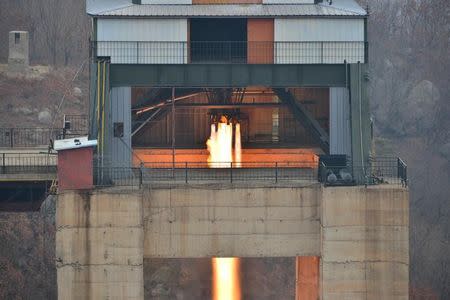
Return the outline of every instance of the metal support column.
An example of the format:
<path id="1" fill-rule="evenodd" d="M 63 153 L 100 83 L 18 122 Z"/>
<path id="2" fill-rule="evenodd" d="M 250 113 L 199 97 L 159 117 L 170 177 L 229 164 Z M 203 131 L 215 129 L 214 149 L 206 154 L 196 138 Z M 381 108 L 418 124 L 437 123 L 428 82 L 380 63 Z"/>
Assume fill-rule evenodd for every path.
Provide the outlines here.
<path id="1" fill-rule="evenodd" d="M 354 177 L 357 182 L 361 184 L 366 182 L 366 176 L 370 175 L 370 170 L 369 159 L 371 155 L 371 131 L 370 112 L 368 90 L 368 83 L 369 79 L 367 71 L 367 64 L 350 64 L 350 101 L 351 121 L 352 161 Z"/>
<path id="2" fill-rule="evenodd" d="M 175 149 L 175 135 L 176 131 L 175 124 L 176 120 L 175 119 L 175 88 L 172 88 L 172 96 L 171 100 L 172 104 L 172 151 L 173 167 L 174 171 L 175 169 L 175 154 L 176 156 Z"/>

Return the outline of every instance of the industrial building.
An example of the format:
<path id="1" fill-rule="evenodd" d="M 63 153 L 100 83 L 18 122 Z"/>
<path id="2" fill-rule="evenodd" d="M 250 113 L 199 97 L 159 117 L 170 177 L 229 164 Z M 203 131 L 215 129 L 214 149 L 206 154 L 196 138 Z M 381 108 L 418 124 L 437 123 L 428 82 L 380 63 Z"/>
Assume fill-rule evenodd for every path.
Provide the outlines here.
<path id="1" fill-rule="evenodd" d="M 151 298 L 145 287 L 144 265 L 155 259 L 232 257 L 236 258 L 293 257 L 296 269 L 296 299 L 407 299 L 409 262 L 408 229 L 408 197 L 406 165 L 400 158 L 377 158 L 372 151 L 372 127 L 369 108 L 368 88 L 370 83 L 367 25 L 368 13 L 353 0 L 319 1 L 315 0 L 87 0 L 87 12 L 91 18 L 89 139 L 98 143 L 93 153 L 78 141 L 81 149 L 60 148 L 58 172 L 60 191 L 57 207 L 57 248 L 58 294 L 61 299 Z M 70 165 L 78 165 L 75 175 Z"/>
<path id="2" fill-rule="evenodd" d="M 366 12 L 353 1 L 340 1 L 317 3 L 309 1 L 207 1 L 143 2 L 139 4 L 93 1 L 93 6 L 87 9 L 93 20 L 92 56 L 95 60 L 92 70 L 91 136 L 100 136 L 102 155 L 114 166 L 121 167 L 138 162 L 172 161 L 171 148 L 177 149 L 175 161 L 185 161 L 185 153 L 198 158 L 196 162 L 207 161 L 201 153 L 209 134 L 211 119 L 224 114 L 240 123 L 244 160 L 251 149 L 279 149 L 275 152 L 285 153 L 282 149 L 296 149 L 303 154 L 340 154 L 349 156 L 353 165 L 364 168 L 370 156 L 371 135 L 367 93 L 368 77 L 367 63 L 368 55 Z M 167 153 L 167 157 L 154 157 L 157 148 L 157 153 Z M 262 156 L 259 161 L 270 161 L 270 156 Z M 292 161 L 305 159 L 294 155 Z"/>

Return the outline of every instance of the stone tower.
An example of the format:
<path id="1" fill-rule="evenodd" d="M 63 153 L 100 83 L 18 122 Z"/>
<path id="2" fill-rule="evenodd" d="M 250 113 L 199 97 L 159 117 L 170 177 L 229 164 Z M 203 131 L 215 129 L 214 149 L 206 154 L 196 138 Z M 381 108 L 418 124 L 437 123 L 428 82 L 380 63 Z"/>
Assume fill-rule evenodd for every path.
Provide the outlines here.
<path id="1" fill-rule="evenodd" d="M 26 31 L 11 31 L 9 34 L 9 47 L 8 70 L 11 73 L 21 73 L 27 70 L 29 63 L 29 33 Z"/>

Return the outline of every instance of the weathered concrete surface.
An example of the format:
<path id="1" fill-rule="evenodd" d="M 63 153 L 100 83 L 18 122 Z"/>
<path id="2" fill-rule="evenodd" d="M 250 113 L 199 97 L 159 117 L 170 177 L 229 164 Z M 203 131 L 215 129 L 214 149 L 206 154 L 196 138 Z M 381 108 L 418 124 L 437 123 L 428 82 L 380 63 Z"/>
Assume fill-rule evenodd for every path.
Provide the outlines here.
<path id="1" fill-rule="evenodd" d="M 72 192 L 66 192 L 59 195 L 57 203 L 56 240 L 56 252 L 59 299 L 143 299 L 143 235 L 142 212 L 142 198 L 140 192 L 114 193 L 104 193 L 100 190 L 92 193 Z"/>
<path id="2" fill-rule="evenodd" d="M 321 187 L 317 185 L 312 187 L 298 188 L 261 187 L 247 188 L 222 188 L 214 186 L 192 188 L 188 186 L 165 189 L 153 189 L 144 195 L 145 229 L 144 258 L 159 257 L 210 257 L 217 256 L 234 257 L 275 257 L 320 256 L 319 198 L 321 194 Z"/>
<path id="3" fill-rule="evenodd" d="M 409 195 L 406 189 L 389 186 L 380 186 L 376 187 L 324 188 L 322 202 L 322 259 L 321 263 L 322 291 L 322 299 L 408 299 L 409 267 L 409 240 L 408 236 L 409 220 Z"/>
<path id="4" fill-rule="evenodd" d="M 394 186 L 325 188 L 319 185 L 305 187 L 271 186 L 259 186 L 255 184 L 250 187 L 240 185 L 218 186 L 213 185 L 150 187 L 139 190 L 104 189 L 87 193 L 67 191 L 60 195 L 57 204 L 57 249 L 58 293 L 60 299 L 144 299 L 143 258 L 191 258 L 216 256 L 271 257 L 320 256 L 320 299 L 408 299 L 409 248 L 408 244 L 409 208 L 408 190 Z"/>
<path id="5" fill-rule="evenodd" d="M 25 31 L 11 31 L 9 34 L 9 47 L 8 68 L 8 72 L 13 73 L 21 73 L 26 71 L 29 65 L 29 33 Z"/>

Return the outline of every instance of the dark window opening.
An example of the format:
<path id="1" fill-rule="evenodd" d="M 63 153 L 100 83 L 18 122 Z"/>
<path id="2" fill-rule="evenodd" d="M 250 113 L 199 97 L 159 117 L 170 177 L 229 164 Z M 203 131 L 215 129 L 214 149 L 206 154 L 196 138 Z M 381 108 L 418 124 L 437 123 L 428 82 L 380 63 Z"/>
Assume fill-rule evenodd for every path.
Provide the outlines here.
<path id="1" fill-rule="evenodd" d="M 15 33 L 15 44 L 19 44 L 20 42 L 20 33 Z"/>
<path id="2" fill-rule="evenodd" d="M 247 59 L 247 19 L 191 19 L 190 38 L 191 62 L 216 62 L 239 63 L 246 63 Z"/>
<path id="3" fill-rule="evenodd" d="M 125 137 L 124 136 L 124 123 L 122 122 L 115 122 L 113 128 L 114 126 L 114 137 L 121 138 Z"/>

